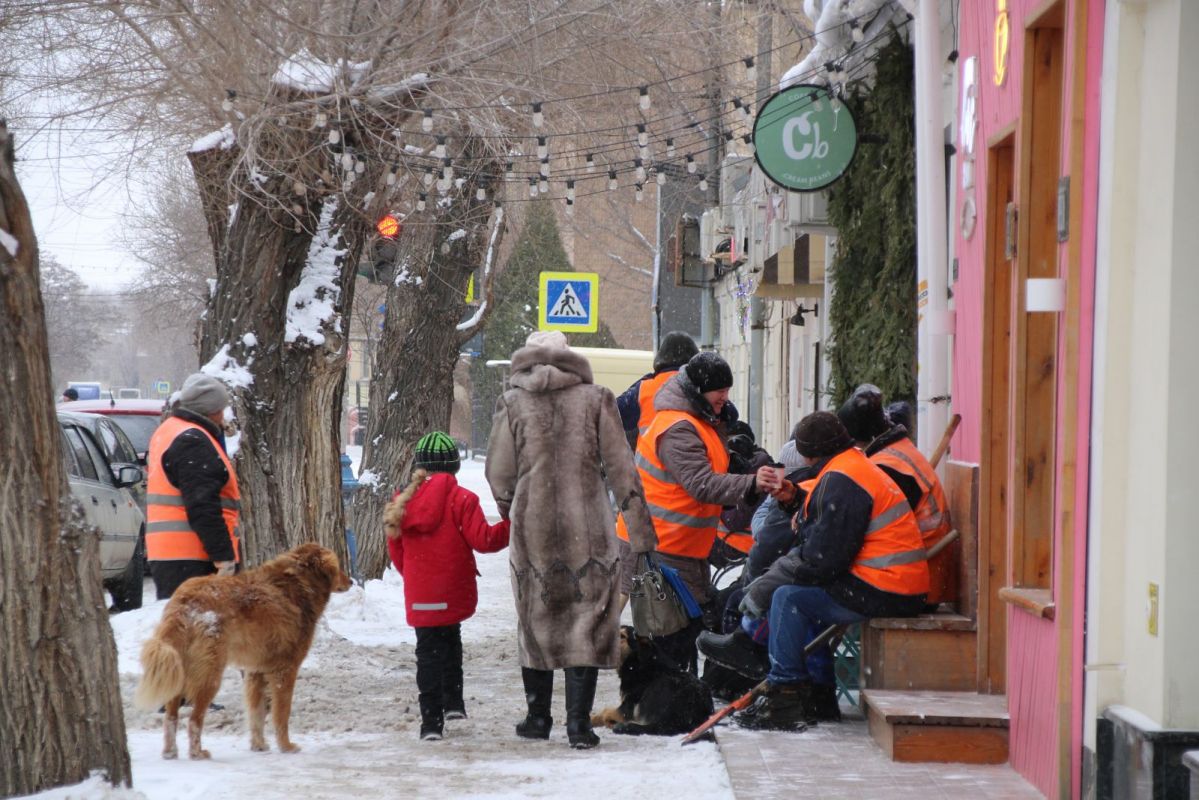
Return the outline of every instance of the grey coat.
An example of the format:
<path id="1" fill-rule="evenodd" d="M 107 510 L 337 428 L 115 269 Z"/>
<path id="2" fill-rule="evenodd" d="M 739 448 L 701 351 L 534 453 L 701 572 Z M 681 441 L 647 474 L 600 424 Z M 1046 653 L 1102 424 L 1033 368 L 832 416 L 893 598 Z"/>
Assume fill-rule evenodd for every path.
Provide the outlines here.
<path id="1" fill-rule="evenodd" d="M 634 551 L 650 551 L 657 544 L 644 494 L 611 391 L 593 384 L 590 365 L 583 356 L 566 349 L 525 346 L 512 356 L 511 388 L 498 401 L 489 444 L 485 473 L 501 512 L 511 520 L 510 559 L 512 585 L 518 614 L 518 641 L 521 666 L 544 670 L 580 666 L 615 668 L 619 663 L 619 578 L 621 565 L 613 513 L 606 486 L 610 486 L 629 528 Z"/>

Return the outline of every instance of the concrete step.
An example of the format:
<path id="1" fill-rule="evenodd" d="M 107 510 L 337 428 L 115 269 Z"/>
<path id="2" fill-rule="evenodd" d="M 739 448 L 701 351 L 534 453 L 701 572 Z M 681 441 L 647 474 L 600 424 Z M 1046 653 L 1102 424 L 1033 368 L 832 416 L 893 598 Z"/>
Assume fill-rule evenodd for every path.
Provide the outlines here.
<path id="1" fill-rule="evenodd" d="M 1000 764 L 1008 761 L 1008 716 L 1005 695 L 983 695 L 972 692 L 919 691 L 894 691 L 866 689 L 861 694 L 871 737 L 893 761 L 986 764 Z"/>

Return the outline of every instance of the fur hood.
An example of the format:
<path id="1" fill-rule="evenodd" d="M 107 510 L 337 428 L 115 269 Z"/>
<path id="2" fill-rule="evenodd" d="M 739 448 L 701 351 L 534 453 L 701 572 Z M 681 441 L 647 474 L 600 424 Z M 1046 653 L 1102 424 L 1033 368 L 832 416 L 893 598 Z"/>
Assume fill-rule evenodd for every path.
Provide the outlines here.
<path id="1" fill-rule="evenodd" d="M 512 356 L 510 382 L 512 386 L 534 393 L 552 392 L 582 383 L 591 384 L 593 380 L 592 370 L 587 359 L 572 350 L 550 347 L 533 346 L 518 349 Z"/>

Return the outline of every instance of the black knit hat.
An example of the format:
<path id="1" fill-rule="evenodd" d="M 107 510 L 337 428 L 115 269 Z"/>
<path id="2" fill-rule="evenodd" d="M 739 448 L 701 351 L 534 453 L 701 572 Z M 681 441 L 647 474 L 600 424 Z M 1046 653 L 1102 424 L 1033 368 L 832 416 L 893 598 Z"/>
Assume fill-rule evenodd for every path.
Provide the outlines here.
<path id="1" fill-rule="evenodd" d="M 796 427 L 794 435 L 795 446 L 800 455 L 810 458 L 823 458 L 837 454 L 852 447 L 853 441 L 837 415 L 827 411 L 816 411 L 804 417 Z"/>
<path id="2" fill-rule="evenodd" d="M 733 376 L 730 368 L 726 361 L 713 352 L 701 352 L 691 358 L 683 368 L 691 382 L 700 393 L 730 388 L 733 384 Z"/>
<path id="3" fill-rule="evenodd" d="M 910 436 L 914 432 L 913 411 L 912 406 L 909 402 L 901 400 L 887 405 L 885 410 L 889 420 L 894 425 L 902 425 L 907 431 Z"/>
<path id="4" fill-rule="evenodd" d="M 422 468 L 429 472 L 443 472 L 455 474 L 459 471 L 460 465 L 458 446 L 453 439 L 443 432 L 435 431 L 425 435 L 418 441 L 415 452 L 414 468 Z"/>
<path id="5" fill-rule="evenodd" d="M 883 407 L 881 389 L 871 384 L 861 384 L 838 410 L 837 415 L 855 441 L 868 442 L 888 430 L 890 425 Z"/>
<path id="6" fill-rule="evenodd" d="M 653 366 L 654 371 L 658 372 L 670 369 L 677 369 L 686 363 L 700 351 L 694 341 L 688 334 L 678 331 L 671 331 L 664 336 L 654 357 Z"/>

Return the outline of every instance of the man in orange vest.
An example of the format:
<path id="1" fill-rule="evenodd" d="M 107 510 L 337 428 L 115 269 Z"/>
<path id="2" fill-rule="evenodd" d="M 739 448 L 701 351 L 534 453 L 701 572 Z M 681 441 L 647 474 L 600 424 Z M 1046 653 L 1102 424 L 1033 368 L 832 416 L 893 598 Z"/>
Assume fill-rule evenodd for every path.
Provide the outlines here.
<path id="1" fill-rule="evenodd" d="M 907 498 L 916 515 L 926 549 L 930 549 L 952 529 L 947 500 L 940 480 L 931 464 L 909 439 L 907 428 L 892 421 L 884 408 L 881 390 L 871 384 L 861 384 L 838 411 L 838 415 L 857 444 L 896 484 Z M 945 548 L 929 562 L 930 575 L 929 606 L 958 600 L 957 555 L 951 548 Z"/>
<path id="2" fill-rule="evenodd" d="M 146 550 L 159 599 L 168 599 L 187 578 L 212 574 L 234 574 L 239 560 L 238 526 L 240 497 L 235 470 L 226 452 L 223 428 L 225 410 L 230 404 L 228 391 L 220 380 L 198 372 L 186 378 L 174 408 L 151 437 L 148 458 Z"/>
<path id="3" fill-rule="evenodd" d="M 703 352 L 690 359 L 658 392 L 654 401 L 654 417 L 648 429 L 638 438 L 635 459 L 658 540 L 656 551 L 659 562 L 676 569 L 699 606 L 706 606 L 713 597 L 707 557 L 716 538 L 723 507 L 756 502 L 775 473 L 769 466 L 754 474 L 728 474 L 730 460 L 722 430 L 722 416 L 733 381 L 730 366 L 715 353 Z M 681 667 L 696 672 L 695 638 L 704 625 L 699 617 L 680 632 L 656 639 L 660 647 Z M 623 517 L 618 521 L 617 534 L 622 540 L 622 594 L 628 595 L 635 566 Z"/>
<path id="4" fill-rule="evenodd" d="M 685 332 L 673 331 L 664 335 L 654 358 L 653 371 L 637 380 L 617 398 L 617 405 L 630 447 L 635 450 L 637 437 L 647 429 L 653 417 L 653 401 L 657 393 L 671 377 L 699 351 L 693 339 Z"/>
<path id="5" fill-rule="evenodd" d="M 784 509 L 797 511 L 799 545 L 775 562 L 768 571 L 748 586 L 741 604 L 744 629 L 722 636 L 704 632 L 699 639 L 699 650 L 716 662 L 749 675 L 763 669 L 750 634 L 768 619 L 769 690 L 737 719 L 743 726 L 761 729 L 801 730 L 819 720 L 840 719 L 831 651 L 826 646 L 805 659 L 804 648 L 828 625 L 857 623 L 873 616 L 912 616 L 922 612 L 928 588 L 928 571 L 921 536 L 912 510 L 895 484 L 858 449 L 836 414 L 822 411 L 807 415 L 797 428 L 794 438 L 798 451 L 816 471 L 816 477 L 796 484 L 784 479 L 772 486 L 772 493 Z"/>

